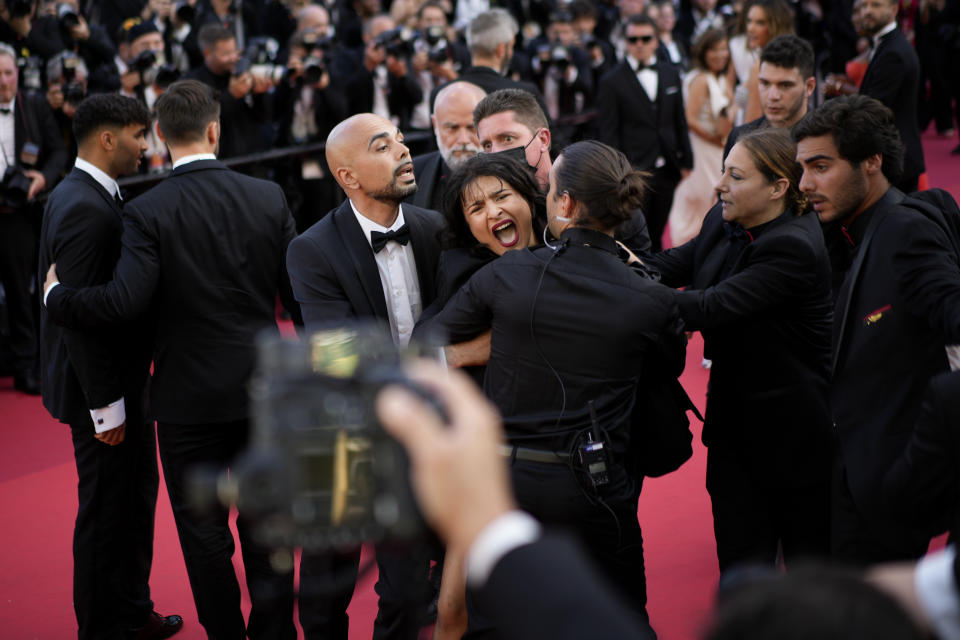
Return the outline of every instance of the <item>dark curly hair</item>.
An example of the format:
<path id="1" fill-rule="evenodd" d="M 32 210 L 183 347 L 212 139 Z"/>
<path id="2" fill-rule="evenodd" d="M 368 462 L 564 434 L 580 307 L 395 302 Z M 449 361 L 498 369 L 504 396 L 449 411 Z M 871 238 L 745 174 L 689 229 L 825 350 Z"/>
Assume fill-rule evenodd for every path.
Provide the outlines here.
<path id="1" fill-rule="evenodd" d="M 103 127 L 116 127 L 121 128 L 134 124 L 148 127 L 151 121 L 150 115 L 145 105 L 139 100 L 115 94 L 97 94 L 88 97 L 77 106 L 72 124 L 75 139 L 82 144 L 86 138 Z"/>
<path id="2" fill-rule="evenodd" d="M 876 154 L 882 154 L 882 173 L 890 183 L 896 183 L 902 175 L 905 150 L 896 125 L 893 112 L 876 99 L 867 96 L 855 95 L 832 99 L 810 112 L 793 127 L 793 139 L 798 143 L 805 138 L 831 135 L 841 157 L 855 165 Z"/>
<path id="3" fill-rule="evenodd" d="M 535 237 L 539 237 L 545 225 L 545 213 L 544 196 L 534 174 L 526 163 L 511 157 L 496 153 L 481 153 L 465 162 L 447 178 L 442 200 L 442 213 L 446 220 L 446 227 L 441 236 L 441 244 L 444 249 L 472 247 L 482 248 L 471 232 L 465 218 L 463 207 L 463 197 L 466 190 L 480 178 L 487 176 L 494 177 L 510 185 L 517 194 L 527 202 L 530 207 Z"/>

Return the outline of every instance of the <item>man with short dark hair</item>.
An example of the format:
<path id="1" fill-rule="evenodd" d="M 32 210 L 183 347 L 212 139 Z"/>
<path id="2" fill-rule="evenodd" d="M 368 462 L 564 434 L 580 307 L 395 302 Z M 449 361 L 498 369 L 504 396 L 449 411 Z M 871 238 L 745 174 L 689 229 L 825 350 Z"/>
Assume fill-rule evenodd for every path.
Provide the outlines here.
<path id="1" fill-rule="evenodd" d="M 876 100 L 863 96 L 834 98 L 806 116 L 792 130 L 798 145 L 797 158 L 804 170 L 800 186 L 825 226 L 829 245 L 837 249 L 833 258 L 835 303 L 831 401 L 840 448 L 834 473 L 831 546 L 833 554 L 842 561 L 860 564 L 917 558 L 925 552 L 930 539 L 910 523 L 893 517 L 882 497 L 882 478 L 905 447 L 920 411 L 922 396 L 930 377 L 948 368 L 946 345 L 960 343 L 960 267 L 943 218 L 919 212 L 902 192 L 892 185 L 899 180 L 904 150 L 891 111 Z"/>
<path id="2" fill-rule="evenodd" d="M 73 537 L 74 576 L 73 597 L 80 639 L 126 637 L 135 629 L 139 637 L 163 638 L 175 634 L 184 624 L 179 616 L 161 616 L 153 611 L 149 586 L 153 551 L 155 507 L 159 480 L 155 451 L 155 433 L 145 414 L 144 397 L 151 346 L 149 325 L 144 319 L 118 324 L 103 330 L 76 331 L 54 324 L 43 306 L 41 319 L 44 405 L 53 417 L 71 428 L 77 470 L 79 507 Z M 80 103 L 72 120 L 79 150 L 74 169 L 52 192 L 44 214 L 39 267 L 42 279 L 51 263 L 58 262 L 70 286 L 90 286 L 109 282 L 120 250 L 121 200 L 116 180 L 120 175 L 136 173 L 139 160 L 146 149 L 145 132 L 151 118 L 144 104 L 132 98 L 102 93 Z"/>
<path id="3" fill-rule="evenodd" d="M 630 16 L 625 25 L 626 57 L 600 81 L 596 102 L 599 113 L 599 139 L 623 152 L 636 168 L 650 172 L 649 189 L 643 208 L 653 249 L 659 251 L 676 187 L 682 178 L 689 174 L 693 166 L 693 155 L 687 123 L 679 73 L 672 65 L 657 65 L 658 29 L 654 21 L 645 14 Z"/>
<path id="4" fill-rule="evenodd" d="M 69 326 L 99 327 L 139 315 L 153 302 L 157 326 L 150 391 L 151 413 L 157 420 L 157 439 L 167 487 L 200 622 L 211 638 L 242 638 L 246 636 L 294 639 L 292 574 L 274 571 L 268 553 L 254 541 L 250 523 L 240 516 L 237 523 L 252 606 L 247 626 L 240 608 L 240 590 L 232 562 L 234 547 L 227 508 L 212 506 L 201 514 L 192 509 L 188 484 L 189 474 L 200 465 L 217 472 L 225 471 L 250 440 L 248 385 L 255 361 L 254 336 L 274 326 L 277 295 L 298 321 L 284 262 L 286 248 L 296 231 L 282 191 L 276 184 L 233 172 L 215 158 L 220 133 L 219 104 L 211 88 L 195 80 L 174 82 L 157 101 L 160 134 L 169 147 L 174 166 L 171 176 L 125 208 L 123 249 L 111 283 L 81 290 L 58 284 L 53 267 L 47 275 L 45 303 L 51 317 Z M 72 275 L 62 268 L 64 279 Z"/>
<path id="5" fill-rule="evenodd" d="M 807 114 L 809 99 L 816 87 L 814 48 L 805 40 L 790 33 L 773 38 L 761 51 L 758 78 L 758 88 L 763 115 L 757 119 L 734 128 L 729 134 L 725 145 L 723 157 L 727 156 L 739 137 L 755 130 L 769 126 L 791 128 Z"/>

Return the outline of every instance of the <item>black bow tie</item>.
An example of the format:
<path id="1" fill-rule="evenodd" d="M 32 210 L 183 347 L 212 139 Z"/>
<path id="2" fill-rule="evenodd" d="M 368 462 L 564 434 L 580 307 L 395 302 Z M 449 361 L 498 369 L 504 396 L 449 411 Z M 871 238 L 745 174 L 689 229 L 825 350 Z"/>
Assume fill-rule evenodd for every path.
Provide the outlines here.
<path id="1" fill-rule="evenodd" d="M 646 70 L 657 71 L 658 67 L 657 63 L 656 62 L 647 64 L 642 63 L 638 63 L 637 69 L 637 73 L 638 73 L 646 69 Z"/>
<path id="2" fill-rule="evenodd" d="M 10 115 L 13 111 L 9 108 L 5 107 L 0 107 L 0 114 L 5 115 Z"/>
<path id="3" fill-rule="evenodd" d="M 385 233 L 377 231 L 371 231 L 371 241 L 372 247 L 375 253 L 380 252 L 386 245 L 389 241 L 395 241 L 403 245 L 407 245 L 410 238 L 410 231 L 408 225 L 405 224 L 395 231 L 389 231 Z"/>

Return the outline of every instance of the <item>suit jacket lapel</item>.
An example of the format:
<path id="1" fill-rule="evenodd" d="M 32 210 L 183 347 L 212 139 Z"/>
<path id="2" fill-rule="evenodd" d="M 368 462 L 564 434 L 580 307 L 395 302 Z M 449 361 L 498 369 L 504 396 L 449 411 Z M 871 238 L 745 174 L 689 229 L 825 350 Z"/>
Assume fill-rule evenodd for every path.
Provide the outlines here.
<path id="1" fill-rule="evenodd" d="M 845 328 L 852 299 L 856 288 L 858 276 L 868 251 L 869 245 L 876 230 L 880 225 L 887 214 L 888 209 L 885 207 L 874 212 L 873 217 L 869 223 L 848 274 L 843 283 L 837 301 L 835 309 L 835 318 L 837 318 L 836 308 L 842 305 L 842 310 L 838 321 L 835 319 L 837 329 L 834 335 L 834 345 L 831 366 L 831 377 L 835 372 L 839 362 L 839 357 L 845 334 Z"/>
<path id="2" fill-rule="evenodd" d="M 384 320 L 389 317 L 383 292 L 383 286 L 372 249 L 354 215 L 349 198 L 334 213 L 334 223 L 340 235 L 343 246 L 355 269 L 363 292 L 376 317 Z"/>
<path id="3" fill-rule="evenodd" d="M 437 238 L 431 236 L 430 231 L 424 225 L 419 213 L 407 206 L 404 211 L 404 219 L 410 230 L 412 246 L 415 258 L 421 298 L 423 308 L 427 307 L 432 301 L 435 295 L 436 287 L 435 283 L 436 253 L 438 242 Z"/>
<path id="4" fill-rule="evenodd" d="M 89 174 L 85 171 L 74 167 L 68 177 L 74 179 L 84 182 L 94 190 L 107 204 L 110 209 L 115 212 L 118 216 L 122 216 L 122 212 L 115 199 L 112 195 L 107 193 L 103 186 L 99 183 Z"/>

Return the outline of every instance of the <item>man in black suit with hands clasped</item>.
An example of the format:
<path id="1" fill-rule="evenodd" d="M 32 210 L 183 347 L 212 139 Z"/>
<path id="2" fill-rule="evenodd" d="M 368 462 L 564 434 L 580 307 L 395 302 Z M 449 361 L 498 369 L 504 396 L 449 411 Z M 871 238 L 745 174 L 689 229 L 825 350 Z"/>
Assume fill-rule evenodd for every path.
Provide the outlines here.
<path id="1" fill-rule="evenodd" d="M 675 188 L 693 167 L 693 156 L 684 107 L 679 72 L 671 65 L 656 64 L 657 28 L 653 20 L 644 14 L 629 17 L 625 25 L 626 58 L 600 80 L 596 102 L 599 112 L 599 139 L 623 152 L 636 168 L 651 172 L 649 193 L 643 206 L 654 252 L 661 250 L 661 239 L 673 200 Z"/>
<path id="2" fill-rule="evenodd" d="M 434 280 L 439 258 L 438 232 L 444 224 L 439 213 L 400 202 L 417 189 L 410 153 L 398 128 L 380 116 L 368 113 L 353 116 L 334 127 L 327 139 L 326 156 L 330 170 L 349 199 L 292 242 L 286 258 L 294 293 L 302 308 L 307 329 L 329 328 L 362 320 L 375 320 L 390 330 L 395 346 L 406 347 L 420 312 L 432 302 L 435 289 Z M 348 626 L 347 611 L 358 569 L 360 549 L 340 554 L 304 553 L 301 566 L 300 617 L 306 639 L 327 638 L 347 639 Z M 380 598 L 373 638 L 416 638 L 430 596 L 426 578 L 428 563 L 427 550 L 419 548 L 403 556 L 377 551 L 380 578 L 376 587 Z M 316 585 L 329 584 L 332 574 L 341 586 L 337 593 Z"/>
<path id="3" fill-rule="evenodd" d="M 52 416 L 71 427 L 77 468 L 79 508 L 74 531 L 74 606 L 81 638 L 122 638 L 135 628 L 143 631 L 138 637 L 167 638 L 183 626 L 179 616 L 163 617 L 153 612 L 148 582 L 152 562 L 155 508 L 158 488 L 155 434 L 144 413 L 144 394 L 150 357 L 149 333 L 141 320 L 81 332 L 55 325 L 41 308 L 43 403 Z M 136 173 L 140 158 L 147 148 L 145 133 L 151 118 L 142 102 L 117 95 L 97 95 L 80 104 L 72 121 L 79 147 L 75 168 L 50 196 L 44 216 L 40 256 L 41 279 L 51 263 L 58 262 L 70 286 L 92 286 L 109 281 L 120 252 L 121 204 L 116 178 L 120 175 Z"/>
<path id="4" fill-rule="evenodd" d="M 240 516 L 237 524 L 252 607 L 246 627 L 240 607 L 240 590 L 232 563 L 234 544 L 228 525 L 229 510 L 212 506 L 201 514 L 192 510 L 187 477 L 197 465 L 223 471 L 246 446 L 250 435 L 247 387 L 255 362 L 255 334 L 274 325 L 277 293 L 297 320 L 299 314 L 290 291 L 284 260 L 287 245 L 295 235 L 294 222 L 278 185 L 232 172 L 215 158 L 220 132 L 220 106 L 211 88 L 193 79 L 175 83 L 156 101 L 160 134 L 169 147 L 174 166 L 172 176 L 126 207 L 124 214 L 123 250 L 110 284 L 79 290 L 57 283 L 53 268 L 47 276 L 45 303 L 50 316 L 71 326 L 91 326 L 137 316 L 154 301 L 157 325 L 153 372 L 150 389 L 151 413 L 156 418 L 160 457 L 200 622 L 211 638 L 242 638 L 246 636 L 294 639 L 292 574 L 273 570 L 268 553 L 254 542 L 249 524 Z"/>

